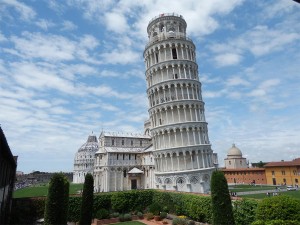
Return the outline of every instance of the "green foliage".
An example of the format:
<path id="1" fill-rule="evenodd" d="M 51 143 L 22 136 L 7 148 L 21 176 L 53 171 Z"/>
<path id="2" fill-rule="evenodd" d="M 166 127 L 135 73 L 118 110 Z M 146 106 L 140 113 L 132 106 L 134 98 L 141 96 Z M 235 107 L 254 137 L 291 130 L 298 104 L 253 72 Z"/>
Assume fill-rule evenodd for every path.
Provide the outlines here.
<path id="1" fill-rule="evenodd" d="M 254 222 L 250 225 L 300 225 L 300 221 L 292 220 L 271 220 L 267 221 L 261 220 L 259 220 Z"/>
<path id="2" fill-rule="evenodd" d="M 68 218 L 68 221 L 77 222 L 78 222 L 80 218 L 80 214 L 81 202 L 82 201 L 81 197 L 70 197 L 69 200 Z"/>
<path id="3" fill-rule="evenodd" d="M 108 210 L 103 208 L 102 208 L 98 210 L 96 214 L 96 218 L 99 219 L 106 219 L 110 218 L 110 215 Z"/>
<path id="4" fill-rule="evenodd" d="M 44 217 L 45 203 L 46 199 L 44 198 L 28 198 L 24 199 L 13 199 L 12 212 L 11 223 L 14 224 L 31 224 L 35 223 L 36 220 Z"/>
<path id="5" fill-rule="evenodd" d="M 131 221 L 132 219 L 132 218 L 131 214 L 127 214 L 129 213 L 125 214 L 124 215 L 124 221 Z"/>
<path id="6" fill-rule="evenodd" d="M 233 210 L 235 223 L 236 225 L 240 225 L 251 224 L 254 220 L 255 222 L 255 215 L 258 204 L 259 203 L 255 200 L 249 199 L 244 199 L 242 200 L 234 201 L 233 204 Z"/>
<path id="7" fill-rule="evenodd" d="M 117 192 L 112 193 L 111 200 L 111 205 L 113 210 L 124 213 L 127 212 L 133 211 L 143 205 L 148 205 L 152 203 L 153 190 L 131 190 L 131 191 Z"/>
<path id="8" fill-rule="evenodd" d="M 142 212 L 138 212 L 137 215 L 139 219 L 143 219 L 143 213 Z"/>
<path id="9" fill-rule="evenodd" d="M 118 218 L 120 214 L 118 212 L 114 212 L 111 214 L 111 218 Z"/>
<path id="10" fill-rule="evenodd" d="M 167 212 L 160 212 L 160 217 L 161 219 L 165 219 L 167 216 Z"/>
<path id="11" fill-rule="evenodd" d="M 180 213 L 184 215 L 185 215 L 194 220 L 204 222 L 211 222 L 212 218 L 211 198 L 207 197 L 194 195 L 188 194 L 181 194 L 182 200 L 184 204 L 183 205 L 183 213 Z"/>
<path id="12" fill-rule="evenodd" d="M 161 205 L 156 202 L 153 202 L 149 207 L 149 212 L 156 216 L 158 216 L 160 213 L 162 209 L 161 210 Z"/>
<path id="13" fill-rule="evenodd" d="M 174 218 L 172 221 L 172 225 L 188 225 L 188 220 L 183 218 Z"/>
<path id="14" fill-rule="evenodd" d="M 211 184 L 211 188 L 212 210 L 212 219 L 213 225 L 235 225 L 234 220 L 232 208 L 231 199 L 229 194 L 227 182 L 223 172 L 221 171 L 215 171 L 212 173 Z"/>
<path id="15" fill-rule="evenodd" d="M 256 216 L 257 221 L 258 220 L 300 220 L 300 201 L 287 196 L 282 195 L 280 196 L 275 196 L 270 198 L 266 198 L 261 201 L 258 205 Z"/>
<path id="16" fill-rule="evenodd" d="M 81 210 L 79 224 L 82 225 L 90 225 L 92 221 L 93 205 L 93 183 L 94 183 L 92 175 L 88 173 L 85 177 L 85 179 L 82 196 Z"/>
<path id="17" fill-rule="evenodd" d="M 107 209 L 111 209 L 111 200 L 112 194 L 110 193 L 102 193 L 94 196 L 93 207 L 93 213 L 94 217 L 99 209 L 103 208 Z"/>
<path id="18" fill-rule="evenodd" d="M 153 213 L 149 213 L 151 212 L 147 213 L 146 212 L 145 216 L 147 220 L 152 220 L 154 217 Z"/>
<path id="19" fill-rule="evenodd" d="M 52 176 L 49 186 L 48 194 L 46 202 L 45 211 L 44 224 L 47 225 L 66 224 L 67 222 L 68 203 L 69 193 L 69 183 L 66 177 L 61 173 L 57 173 Z"/>

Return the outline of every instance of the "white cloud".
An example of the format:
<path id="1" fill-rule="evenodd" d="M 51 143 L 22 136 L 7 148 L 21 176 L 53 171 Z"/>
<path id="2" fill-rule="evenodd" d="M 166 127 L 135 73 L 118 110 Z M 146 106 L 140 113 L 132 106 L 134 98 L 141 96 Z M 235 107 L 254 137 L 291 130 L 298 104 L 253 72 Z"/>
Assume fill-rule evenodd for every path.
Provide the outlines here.
<path id="1" fill-rule="evenodd" d="M 52 22 L 48 20 L 42 19 L 40 19 L 36 22 L 35 23 L 36 25 L 44 30 L 46 30 L 46 31 L 50 28 L 55 26 L 56 25 Z"/>
<path id="2" fill-rule="evenodd" d="M 114 64 L 128 64 L 135 63 L 139 60 L 141 60 L 140 54 L 130 49 L 116 49 L 118 50 L 113 50 L 110 52 L 108 52 L 101 54 L 102 60 L 103 58 L 103 63 Z"/>
<path id="3" fill-rule="evenodd" d="M 62 30 L 66 31 L 70 31 L 74 30 L 78 28 L 74 23 L 68 20 L 64 20 L 66 21 L 63 21 L 62 26 Z"/>
<path id="4" fill-rule="evenodd" d="M 215 60 L 218 66 L 222 67 L 223 66 L 229 66 L 238 64 L 241 60 L 242 58 L 239 54 L 231 53 L 225 53 L 223 54 L 217 55 L 215 58 Z"/>
<path id="5" fill-rule="evenodd" d="M 227 86 L 241 86 L 239 85 L 245 86 L 249 86 L 250 84 L 249 82 L 244 79 L 243 79 L 240 77 L 235 76 L 237 77 L 232 77 L 227 80 L 226 83 Z"/>
<path id="6" fill-rule="evenodd" d="M 14 7 L 13 8 L 20 13 L 22 19 L 27 20 L 35 19 L 33 18 L 36 16 L 36 12 L 30 7 L 23 3 L 19 2 L 16 0 L 2 0 L 2 3 L 7 5 L 6 6 Z"/>
<path id="7" fill-rule="evenodd" d="M 104 14 L 105 22 L 107 25 L 107 29 L 114 32 L 119 33 L 129 32 L 130 31 L 126 20 L 126 17 L 119 13 L 115 12 L 112 12 Z"/>
<path id="8" fill-rule="evenodd" d="M 25 58 L 41 58 L 47 60 L 55 61 L 66 60 L 70 60 L 74 59 L 75 50 L 76 48 L 76 44 L 70 40 L 64 37 L 55 35 L 44 35 L 40 33 L 32 33 L 24 32 L 22 37 L 12 36 L 11 40 L 15 45 L 16 50 L 23 54 Z"/>

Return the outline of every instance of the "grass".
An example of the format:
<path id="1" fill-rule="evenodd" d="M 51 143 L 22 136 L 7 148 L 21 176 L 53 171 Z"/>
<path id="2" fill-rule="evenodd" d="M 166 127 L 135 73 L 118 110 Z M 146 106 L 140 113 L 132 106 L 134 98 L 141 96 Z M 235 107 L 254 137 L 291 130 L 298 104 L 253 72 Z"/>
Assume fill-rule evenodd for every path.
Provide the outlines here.
<path id="1" fill-rule="evenodd" d="M 144 223 L 137 221 L 129 221 L 125 222 L 116 223 L 113 225 L 146 225 Z"/>
<path id="2" fill-rule="evenodd" d="M 229 191 L 234 192 L 246 192 L 250 191 L 267 190 L 274 190 L 275 188 L 274 186 L 258 185 L 255 186 L 251 185 L 236 185 L 234 186 L 229 186 Z"/>
<path id="3" fill-rule="evenodd" d="M 289 191 L 279 192 L 280 195 L 286 195 L 300 200 L 300 192 L 299 190 L 297 191 Z M 264 193 L 260 193 L 260 194 L 243 195 L 239 197 L 246 198 L 248 198 L 261 199 L 269 197 Z"/>
<path id="4" fill-rule="evenodd" d="M 43 184 L 41 185 L 28 187 L 16 190 L 13 194 L 13 198 L 17 198 L 32 197 L 40 197 L 47 196 L 49 184 Z M 77 191 L 79 191 L 83 189 L 83 184 L 72 184 L 71 182 L 69 193 L 72 194 L 77 194 Z"/>

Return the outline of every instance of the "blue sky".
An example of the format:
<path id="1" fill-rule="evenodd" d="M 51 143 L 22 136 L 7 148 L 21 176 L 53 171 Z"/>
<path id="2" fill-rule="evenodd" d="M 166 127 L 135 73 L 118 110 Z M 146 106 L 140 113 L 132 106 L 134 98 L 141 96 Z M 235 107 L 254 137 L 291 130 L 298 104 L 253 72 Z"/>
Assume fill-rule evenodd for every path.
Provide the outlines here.
<path id="1" fill-rule="evenodd" d="M 161 13 L 174 12 L 183 15 L 188 25 L 187 30 L 188 36 L 193 39 L 197 49 L 197 58 L 208 127 L 213 150 L 218 153 L 220 166 L 233 142 L 237 145 L 250 162 L 265 161 L 290 160 L 300 156 L 300 32 L 300 5 L 291 0 L 262 1 L 220 0 L 201 1 L 199 0 L 175 1 L 157 0 L 150 1 L 130 0 L 92 0 L 88 1 L 72 0 L 61 1 L 41 0 L 0 0 L 0 123 L 14 155 L 19 155 L 18 170 L 28 173 L 34 170 L 47 171 L 72 171 L 75 153 L 93 131 L 98 137 L 101 131 L 143 132 L 143 121 L 148 118 L 144 60 L 143 52 L 147 39 L 146 27 L 151 19 Z"/>

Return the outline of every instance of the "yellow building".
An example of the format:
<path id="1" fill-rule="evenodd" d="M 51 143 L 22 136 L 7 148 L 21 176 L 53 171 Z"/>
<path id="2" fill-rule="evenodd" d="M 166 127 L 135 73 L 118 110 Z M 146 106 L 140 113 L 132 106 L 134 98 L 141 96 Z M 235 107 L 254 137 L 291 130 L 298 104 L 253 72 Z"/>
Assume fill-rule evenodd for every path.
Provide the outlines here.
<path id="1" fill-rule="evenodd" d="M 298 158 L 291 161 L 287 161 L 273 162 L 268 163 L 264 166 L 265 168 L 266 177 L 267 181 L 267 184 L 272 185 L 291 185 L 295 186 L 295 185 L 299 186 L 300 174 L 300 158 Z"/>

